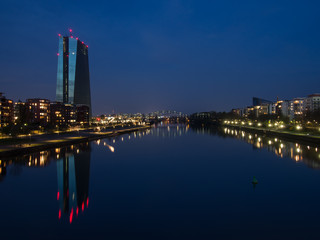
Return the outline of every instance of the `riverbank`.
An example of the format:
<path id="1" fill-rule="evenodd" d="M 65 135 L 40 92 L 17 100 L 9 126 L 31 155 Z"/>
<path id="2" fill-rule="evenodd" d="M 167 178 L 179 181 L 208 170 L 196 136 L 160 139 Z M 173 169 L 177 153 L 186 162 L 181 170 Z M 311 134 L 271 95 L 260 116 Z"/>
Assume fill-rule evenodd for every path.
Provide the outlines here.
<path id="1" fill-rule="evenodd" d="M 39 151 L 47 150 L 47 149 L 60 147 L 73 144 L 105 138 L 119 135 L 131 132 L 145 130 L 150 128 L 150 125 L 145 125 L 147 126 L 131 127 L 122 129 L 118 129 L 101 132 L 92 132 L 94 131 L 89 132 L 73 133 L 61 135 L 45 135 L 26 143 L 17 144 L 9 145 L 0 145 L 0 157 L 7 157 L 26 154 Z"/>
<path id="2" fill-rule="evenodd" d="M 308 143 L 320 144 L 320 136 L 313 135 L 306 133 L 300 132 L 302 133 L 288 131 L 271 129 L 255 127 L 227 124 L 223 124 L 222 126 L 228 127 L 232 127 L 240 130 L 242 129 L 248 131 L 254 132 L 266 135 L 267 136 L 281 137 L 288 140 L 295 140 L 302 141 Z"/>

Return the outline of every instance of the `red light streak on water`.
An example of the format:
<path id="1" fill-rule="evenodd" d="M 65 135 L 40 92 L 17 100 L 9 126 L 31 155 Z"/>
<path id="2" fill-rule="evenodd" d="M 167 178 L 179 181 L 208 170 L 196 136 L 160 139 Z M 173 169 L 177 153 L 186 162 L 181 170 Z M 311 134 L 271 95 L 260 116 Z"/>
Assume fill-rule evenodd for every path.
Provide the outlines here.
<path id="1" fill-rule="evenodd" d="M 71 225 L 73 218 L 73 207 L 72 210 L 71 209 L 69 220 Z"/>

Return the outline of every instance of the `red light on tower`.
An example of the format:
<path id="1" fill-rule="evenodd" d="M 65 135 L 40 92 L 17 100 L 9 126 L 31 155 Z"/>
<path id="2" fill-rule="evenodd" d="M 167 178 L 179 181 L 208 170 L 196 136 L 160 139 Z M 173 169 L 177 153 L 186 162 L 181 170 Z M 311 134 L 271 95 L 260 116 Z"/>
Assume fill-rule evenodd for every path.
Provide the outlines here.
<path id="1" fill-rule="evenodd" d="M 88 45 L 85 46 L 88 48 Z"/>
<path id="2" fill-rule="evenodd" d="M 61 34 L 58 34 L 59 37 L 61 37 Z"/>
<path id="3" fill-rule="evenodd" d="M 70 34 L 72 31 L 72 29 L 69 29 Z"/>
<path id="4" fill-rule="evenodd" d="M 73 36 L 70 37 L 73 38 Z"/>
<path id="5" fill-rule="evenodd" d="M 57 53 L 57 57 L 58 56 L 61 54 Z"/>
<path id="6" fill-rule="evenodd" d="M 76 37 L 76 40 L 78 40 L 78 37 Z"/>
<path id="7" fill-rule="evenodd" d="M 82 43 L 83 44 L 84 44 L 83 40 Z"/>

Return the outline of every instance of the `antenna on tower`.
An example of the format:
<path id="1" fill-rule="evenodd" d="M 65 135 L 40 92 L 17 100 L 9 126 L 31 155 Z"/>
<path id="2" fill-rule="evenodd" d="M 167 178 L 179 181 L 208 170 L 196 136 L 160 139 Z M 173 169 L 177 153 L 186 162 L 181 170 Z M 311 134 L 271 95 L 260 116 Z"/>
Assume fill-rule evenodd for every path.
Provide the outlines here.
<path id="1" fill-rule="evenodd" d="M 71 38 L 72 36 L 72 29 L 70 27 L 69 32 Z"/>

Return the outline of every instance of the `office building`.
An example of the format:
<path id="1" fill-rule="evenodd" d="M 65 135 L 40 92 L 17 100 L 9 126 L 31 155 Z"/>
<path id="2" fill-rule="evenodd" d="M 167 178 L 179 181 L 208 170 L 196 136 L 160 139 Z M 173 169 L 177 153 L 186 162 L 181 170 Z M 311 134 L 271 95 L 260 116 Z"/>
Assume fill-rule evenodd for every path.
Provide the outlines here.
<path id="1" fill-rule="evenodd" d="M 89 107 L 89 114 L 91 117 L 91 104 L 90 81 L 89 74 L 88 51 L 88 46 L 72 35 L 72 31 L 70 28 L 70 36 L 63 36 L 59 34 L 59 50 L 57 54 L 58 56 L 57 81 L 56 92 L 56 101 L 67 104 L 80 105 L 85 105 Z"/>

